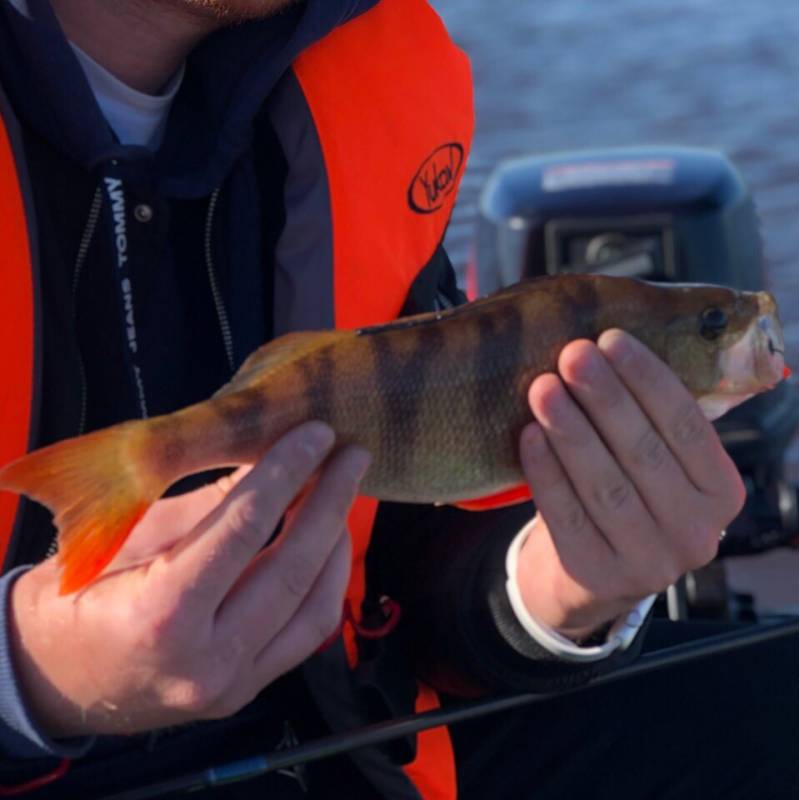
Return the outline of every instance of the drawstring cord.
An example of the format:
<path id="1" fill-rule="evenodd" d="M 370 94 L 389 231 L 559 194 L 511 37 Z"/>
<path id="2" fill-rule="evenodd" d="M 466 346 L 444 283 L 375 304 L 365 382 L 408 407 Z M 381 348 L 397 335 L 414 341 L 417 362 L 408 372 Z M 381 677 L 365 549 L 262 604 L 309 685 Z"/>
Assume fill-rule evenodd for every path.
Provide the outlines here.
<path id="1" fill-rule="evenodd" d="M 204 246 L 206 266 L 209 282 L 222 336 L 225 353 L 231 374 L 235 374 L 236 368 L 232 332 L 227 312 L 217 276 L 214 259 L 213 240 L 214 223 L 220 195 L 222 188 L 216 188 L 211 194 L 208 206 L 205 225 Z"/>
<path id="2" fill-rule="evenodd" d="M 317 654 L 325 652 L 335 643 L 340 636 L 345 624 L 349 624 L 360 638 L 373 641 L 386 637 L 395 630 L 401 619 L 402 611 L 400 604 L 388 596 L 382 596 L 379 601 L 380 608 L 384 618 L 384 623 L 376 627 L 368 627 L 356 619 L 350 599 L 346 599 L 343 607 L 342 618 L 334 633 L 323 642 L 316 651 Z"/>
<path id="3" fill-rule="evenodd" d="M 12 786 L 0 785 L 0 797 L 12 797 L 30 793 L 38 789 L 53 783 L 63 777 L 69 770 L 73 761 L 65 757 L 55 769 L 45 774 L 25 782 Z"/>
<path id="4" fill-rule="evenodd" d="M 401 606 L 390 597 L 382 596 L 379 601 L 380 608 L 384 618 L 383 624 L 376 627 L 367 627 L 357 621 L 353 612 L 351 602 L 346 600 L 344 606 L 344 622 L 350 624 L 355 631 L 361 638 L 369 640 L 377 640 L 385 637 L 395 630 L 402 616 Z"/>

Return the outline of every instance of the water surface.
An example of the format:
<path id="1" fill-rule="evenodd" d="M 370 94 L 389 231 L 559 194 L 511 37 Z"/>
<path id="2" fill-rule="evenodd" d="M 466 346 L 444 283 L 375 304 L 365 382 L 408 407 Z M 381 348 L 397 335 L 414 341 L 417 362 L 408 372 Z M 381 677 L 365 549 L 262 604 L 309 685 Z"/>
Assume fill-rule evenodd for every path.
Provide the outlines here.
<path id="1" fill-rule="evenodd" d="M 488 174 L 501 158 L 523 154 L 542 154 L 567 149 L 656 144 L 700 146 L 722 150 L 740 170 L 753 193 L 762 222 L 769 282 L 780 304 L 791 342 L 788 359 L 799 369 L 799 271 L 795 267 L 799 236 L 799 7 L 784 0 L 644 0 L 552 0 L 548 2 L 505 0 L 433 0 L 456 40 L 471 56 L 476 86 L 477 130 L 473 153 L 448 241 L 450 252 L 460 268 L 472 237 L 476 198 Z"/>

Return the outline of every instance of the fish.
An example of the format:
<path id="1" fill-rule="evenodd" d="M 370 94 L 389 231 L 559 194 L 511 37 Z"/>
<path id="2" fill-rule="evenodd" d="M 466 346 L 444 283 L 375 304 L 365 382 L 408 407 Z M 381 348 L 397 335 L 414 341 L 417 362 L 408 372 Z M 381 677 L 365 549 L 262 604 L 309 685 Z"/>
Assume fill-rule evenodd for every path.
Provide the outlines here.
<path id="1" fill-rule="evenodd" d="M 338 445 L 355 444 L 369 450 L 372 460 L 361 487 L 362 493 L 389 502 L 452 504 L 479 510 L 529 498 L 518 455 L 519 433 L 533 418 L 526 395 L 534 377 L 557 370 L 558 356 L 566 344 L 577 339 L 596 340 L 603 331 L 617 327 L 634 335 L 673 369 L 711 420 L 757 393 L 770 389 L 785 377 L 784 342 L 776 302 L 768 292 L 749 292 L 713 285 L 655 283 L 596 274 L 562 274 L 527 280 L 467 304 L 360 329 L 295 332 L 276 338 L 249 356 L 232 379 L 209 399 L 165 415 L 125 423 L 46 446 L 0 469 L 0 489 L 26 494 L 51 510 L 59 533 L 60 590 L 64 595 L 83 588 L 101 574 L 149 506 L 180 478 L 207 470 L 255 463 L 286 431 L 308 420 L 321 420 L 335 429 Z"/>

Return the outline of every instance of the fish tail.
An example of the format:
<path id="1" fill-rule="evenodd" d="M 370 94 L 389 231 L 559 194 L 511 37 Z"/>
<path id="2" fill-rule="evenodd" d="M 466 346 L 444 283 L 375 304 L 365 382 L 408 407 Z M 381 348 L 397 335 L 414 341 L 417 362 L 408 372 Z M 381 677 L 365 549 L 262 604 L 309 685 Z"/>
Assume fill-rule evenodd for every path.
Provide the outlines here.
<path id="1" fill-rule="evenodd" d="M 63 441 L 34 452 L 0 469 L 0 488 L 26 494 L 46 506 L 54 515 L 54 522 L 58 528 L 59 560 L 62 567 L 60 594 L 67 594 L 82 588 L 98 575 L 113 558 L 150 505 L 164 492 L 171 480 L 147 468 L 143 448 L 148 432 L 148 423 L 141 421 L 125 423 L 81 437 Z"/>

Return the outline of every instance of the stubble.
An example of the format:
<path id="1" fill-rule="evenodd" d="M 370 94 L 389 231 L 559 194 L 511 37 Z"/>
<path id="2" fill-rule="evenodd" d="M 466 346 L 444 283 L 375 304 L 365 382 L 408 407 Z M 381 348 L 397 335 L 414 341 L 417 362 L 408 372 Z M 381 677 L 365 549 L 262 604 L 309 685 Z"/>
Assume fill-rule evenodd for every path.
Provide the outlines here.
<path id="1" fill-rule="evenodd" d="M 165 7 L 201 18 L 215 20 L 219 23 L 226 24 L 232 24 L 269 17 L 293 5 L 303 2 L 305 0 L 141 0 L 145 4 Z"/>

